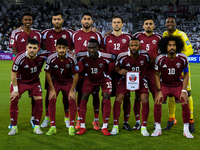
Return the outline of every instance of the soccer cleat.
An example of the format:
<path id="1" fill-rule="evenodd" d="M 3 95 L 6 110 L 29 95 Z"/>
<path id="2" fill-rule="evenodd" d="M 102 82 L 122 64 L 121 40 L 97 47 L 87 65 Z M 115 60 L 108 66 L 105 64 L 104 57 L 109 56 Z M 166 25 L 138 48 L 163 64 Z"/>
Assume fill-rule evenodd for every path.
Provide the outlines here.
<path id="1" fill-rule="evenodd" d="M 35 126 L 35 120 L 30 120 L 30 123 L 33 129 Z"/>
<path id="2" fill-rule="evenodd" d="M 169 118 L 168 122 L 167 127 L 164 128 L 164 130 L 170 130 L 172 126 L 176 124 L 177 123 L 177 119 L 176 121 L 175 117 L 171 117 L 173 118 Z"/>
<path id="3" fill-rule="evenodd" d="M 69 128 L 69 118 L 65 118 L 64 121 L 66 125 L 67 128 Z"/>
<path id="4" fill-rule="evenodd" d="M 8 129 L 12 129 L 12 123 L 10 123 L 8 127 Z"/>
<path id="5" fill-rule="evenodd" d="M 189 129 L 190 133 L 194 133 L 195 131 L 194 122 L 193 118 L 191 121 L 190 119 L 189 125 Z"/>
<path id="6" fill-rule="evenodd" d="M 153 133 L 152 132 L 151 136 L 156 137 L 162 134 L 162 129 L 155 129 Z"/>
<path id="7" fill-rule="evenodd" d="M 18 131 L 17 127 L 13 127 L 12 129 L 11 127 L 10 133 L 9 131 L 8 135 L 16 135 L 14 134 L 18 133 Z"/>
<path id="8" fill-rule="evenodd" d="M 57 133 L 57 131 L 55 127 L 50 127 L 49 131 L 45 134 L 48 135 L 52 135 Z"/>
<path id="9" fill-rule="evenodd" d="M 137 131 L 141 128 L 141 124 L 137 122 L 136 121 L 135 127 L 134 125 L 133 130 Z"/>
<path id="10" fill-rule="evenodd" d="M 80 127 L 80 120 L 77 120 L 76 123 L 75 129 L 79 129 Z"/>
<path id="11" fill-rule="evenodd" d="M 126 122 L 124 122 L 123 125 L 123 129 L 127 130 L 128 131 L 132 131 L 132 129 L 128 123 Z"/>
<path id="12" fill-rule="evenodd" d="M 69 127 L 69 128 L 68 132 L 69 130 L 69 135 L 75 135 L 75 130 L 73 126 Z"/>
<path id="13" fill-rule="evenodd" d="M 144 136 L 149 136 L 149 134 L 146 128 L 142 127 L 144 128 L 141 128 L 141 134 Z"/>
<path id="14" fill-rule="evenodd" d="M 81 135 L 85 133 L 86 133 L 86 129 L 84 128 L 79 128 L 79 131 L 75 133 L 78 135 Z"/>
<path id="15" fill-rule="evenodd" d="M 43 134 L 43 133 L 40 128 L 39 126 L 35 126 L 33 130 L 34 133 L 39 135 Z"/>
<path id="16" fill-rule="evenodd" d="M 44 127 L 47 127 L 50 120 L 49 117 L 45 117 L 45 118 L 42 124 L 41 125 L 42 129 Z"/>
<path id="17" fill-rule="evenodd" d="M 189 132 L 191 131 L 187 130 L 183 132 L 183 135 L 187 137 L 188 138 L 194 138 L 194 136 Z"/>
<path id="18" fill-rule="evenodd" d="M 115 126 L 113 126 L 111 133 L 110 131 L 111 135 L 115 135 L 119 133 L 119 131 L 118 126 L 113 127 Z M 102 130 L 103 130 L 103 129 L 102 128 Z"/>
<path id="19" fill-rule="evenodd" d="M 99 130 L 100 129 L 99 125 L 99 121 L 93 121 L 93 123 L 92 124 L 95 130 Z"/>
<path id="20" fill-rule="evenodd" d="M 106 136 L 111 135 L 111 134 L 108 130 L 107 128 L 103 128 L 101 131 L 101 133 L 102 133 Z"/>

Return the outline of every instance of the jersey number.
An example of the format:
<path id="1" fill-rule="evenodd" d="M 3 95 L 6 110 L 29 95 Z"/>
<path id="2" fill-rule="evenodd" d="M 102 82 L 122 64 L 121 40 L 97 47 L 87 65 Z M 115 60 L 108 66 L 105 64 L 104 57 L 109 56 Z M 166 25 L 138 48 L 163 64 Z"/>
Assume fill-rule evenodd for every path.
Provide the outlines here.
<path id="1" fill-rule="evenodd" d="M 85 40 L 83 44 L 83 46 L 87 47 L 87 40 Z"/>
<path id="2" fill-rule="evenodd" d="M 174 75 L 175 73 L 175 68 L 168 68 L 168 75 Z"/>
<path id="3" fill-rule="evenodd" d="M 140 71 L 139 67 L 132 67 L 132 71 Z"/>
<path id="4" fill-rule="evenodd" d="M 91 73 L 94 74 L 98 73 L 98 68 L 91 68 Z"/>
<path id="5" fill-rule="evenodd" d="M 110 82 L 105 83 L 108 85 L 107 88 L 112 88 L 112 83 Z"/>
<path id="6" fill-rule="evenodd" d="M 146 44 L 146 50 L 149 51 L 150 49 L 150 44 Z"/>
<path id="7" fill-rule="evenodd" d="M 61 75 L 63 73 L 64 69 L 60 68 Z"/>
<path id="8" fill-rule="evenodd" d="M 55 44 L 54 42 L 54 46 L 56 46 L 57 40 L 54 40 Z"/>
<path id="9" fill-rule="evenodd" d="M 120 43 L 114 43 L 114 50 L 120 50 Z"/>
<path id="10" fill-rule="evenodd" d="M 37 67 L 32 67 L 34 68 L 29 68 L 31 69 L 31 73 L 33 73 L 37 72 Z"/>

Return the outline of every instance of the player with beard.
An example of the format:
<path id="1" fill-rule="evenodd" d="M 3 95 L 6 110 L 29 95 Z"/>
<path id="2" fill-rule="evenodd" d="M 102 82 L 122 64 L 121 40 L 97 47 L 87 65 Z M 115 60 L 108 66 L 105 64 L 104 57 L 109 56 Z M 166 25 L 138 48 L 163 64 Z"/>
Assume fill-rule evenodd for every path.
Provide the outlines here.
<path id="1" fill-rule="evenodd" d="M 16 55 L 21 52 L 25 50 L 26 50 L 26 46 L 29 39 L 34 39 L 38 40 L 39 44 L 39 49 L 40 51 L 41 39 L 41 35 L 40 31 L 39 31 L 35 29 L 31 28 L 32 23 L 33 25 L 33 21 L 32 14 L 29 12 L 25 12 L 22 14 L 22 18 L 23 28 L 22 30 L 13 30 L 10 39 L 9 43 L 9 47 L 13 48 L 12 49 L 12 53 L 15 55 Z M 34 111 L 33 113 L 35 102 L 33 98 L 31 100 L 32 107 L 30 123 L 34 129 Z M 11 128 L 12 124 L 10 124 L 8 128 Z"/>
<path id="2" fill-rule="evenodd" d="M 162 106 L 162 102 L 167 100 L 167 96 L 174 96 L 176 100 L 180 102 L 182 107 L 182 116 L 184 125 L 183 130 L 183 135 L 187 137 L 188 138 L 194 138 L 192 134 L 190 133 L 189 129 L 190 111 L 188 103 L 187 86 L 189 78 L 189 72 L 187 56 L 185 54 L 181 53 L 183 51 L 184 45 L 183 41 L 180 37 L 174 36 L 170 36 L 164 38 L 160 40 L 159 45 L 159 47 L 161 54 L 156 58 L 155 63 L 155 79 L 157 91 L 154 106 L 154 117 L 156 126 L 154 132 L 150 135 L 153 136 L 158 136 L 162 134 L 161 123 Z M 183 75 L 182 77 L 182 73 L 183 71 Z"/>
<path id="3" fill-rule="evenodd" d="M 91 13 L 89 12 L 84 12 L 82 15 L 82 19 L 81 21 L 82 25 L 82 29 L 78 30 L 77 31 L 73 33 L 72 40 L 74 44 L 75 52 L 75 54 L 82 51 L 87 51 L 87 45 L 89 40 L 91 39 L 95 39 L 99 42 L 100 48 L 100 50 L 103 49 L 103 39 L 100 33 L 92 31 L 92 27 L 91 27 L 93 22 Z M 99 91 L 98 93 L 99 89 L 97 86 L 92 95 L 93 97 L 94 115 L 94 120 L 92 124 L 93 124 L 95 130 L 99 130 Z M 77 102 L 78 108 L 77 106 L 78 112 L 78 118 L 77 123 L 75 128 L 77 129 L 80 128 L 80 123 L 79 108 L 81 100 L 82 94 L 82 89 L 84 77 L 84 73 L 80 74 L 79 75 L 79 81 L 77 87 L 78 95 Z M 76 58 L 79 59 L 79 57 Z"/>
<path id="4" fill-rule="evenodd" d="M 43 49 L 45 49 L 51 53 L 55 52 L 56 50 L 56 43 L 58 39 L 62 38 L 67 40 L 68 44 L 68 50 L 69 52 L 72 48 L 72 42 L 71 38 L 72 34 L 71 31 L 62 28 L 62 25 L 64 21 L 63 16 L 61 12 L 54 12 L 52 18 L 52 23 L 54 27 L 55 28 L 44 30 L 42 33 L 43 45 Z M 46 81 L 45 85 L 45 89 L 47 89 L 46 97 L 45 101 L 46 113 L 45 118 L 42 124 L 41 123 L 41 127 L 47 127 L 49 122 L 48 108 L 49 102 L 48 97 L 49 92 L 48 91 L 48 84 Z M 66 94 L 64 92 L 63 95 L 63 100 L 65 115 L 64 122 L 65 120 L 66 127 L 69 127 L 69 113 L 68 115 L 69 108 L 68 99 Z"/>
<path id="5" fill-rule="evenodd" d="M 124 24 L 123 18 L 121 16 L 115 15 L 117 16 L 113 16 L 112 20 L 112 24 L 113 30 L 109 35 L 104 37 L 104 41 L 105 49 L 106 51 L 115 55 L 115 58 L 117 58 L 118 54 L 122 52 L 127 52 L 128 50 L 129 42 L 131 38 L 131 35 L 127 33 L 122 32 L 122 28 Z M 130 114 L 131 106 L 130 102 L 129 93 L 126 97 L 125 95 L 124 104 L 123 102 L 124 115 L 124 119 L 123 128 L 127 130 L 127 131 L 131 131 L 132 129 L 129 124 L 128 122 Z M 110 67 L 111 72 L 112 84 L 112 92 L 111 96 L 116 96 L 116 91 L 120 77 L 121 77 L 120 74 L 116 73 L 114 70 L 115 63 L 114 62 L 111 68 Z M 103 110 L 102 111 L 103 113 Z"/>
<path id="6" fill-rule="evenodd" d="M 129 47 L 129 51 L 120 53 L 118 56 L 115 67 L 115 71 L 121 75 L 122 75 L 121 79 L 120 79 L 118 84 L 116 93 L 116 97 L 113 109 L 113 115 L 114 125 L 111 132 L 112 135 L 115 135 L 119 133 L 118 121 L 119 121 L 121 103 L 123 100 L 126 94 L 130 92 L 126 88 L 126 76 L 128 71 L 140 72 L 139 77 L 140 89 L 135 91 L 140 98 L 142 102 L 142 125 L 144 128 L 141 132 L 143 136 L 149 136 L 149 134 L 146 128 L 147 123 L 149 114 L 149 96 L 147 80 L 145 79 L 146 75 L 146 71 L 147 65 L 149 62 L 149 53 L 143 50 L 140 50 L 140 44 L 139 39 L 135 38 L 130 39 Z"/>
<path id="7" fill-rule="evenodd" d="M 150 17 L 148 17 L 144 19 L 143 27 L 144 31 L 145 32 L 139 32 L 133 35 L 133 37 L 135 37 L 139 39 L 140 41 L 140 45 L 142 50 L 147 50 L 145 51 L 149 52 L 150 60 L 150 64 L 148 64 L 147 70 L 147 74 L 146 78 L 148 82 L 149 89 L 152 94 L 153 99 L 155 99 L 156 86 L 155 85 L 154 71 L 155 59 L 157 57 L 158 53 L 158 44 L 159 40 L 163 37 L 161 35 L 153 33 L 153 31 L 155 28 L 154 20 Z M 134 111 L 136 122 L 135 126 L 132 128 L 135 130 L 139 130 L 141 128 L 141 129 L 142 132 L 143 128 L 142 126 L 142 129 L 141 127 L 140 118 L 140 108 L 141 102 L 138 95 L 137 94 L 135 99 L 134 106 Z"/>
<path id="8" fill-rule="evenodd" d="M 176 28 L 176 21 L 174 17 L 172 16 L 168 16 L 170 17 L 167 17 L 165 25 L 167 29 L 168 30 L 163 33 L 163 37 L 172 36 L 180 36 L 180 37 L 184 42 L 184 47 L 182 51 L 187 57 L 193 54 L 193 49 L 189 39 L 185 33 L 184 32 L 177 29 Z M 191 133 L 194 133 L 195 131 L 194 123 L 193 112 L 193 99 L 191 93 L 191 79 L 190 68 L 190 64 L 189 67 L 189 79 L 187 88 L 189 100 L 190 114 L 190 120 L 189 129 Z M 177 120 L 175 118 L 175 101 L 174 97 L 169 97 L 168 105 L 169 113 L 169 118 L 168 122 L 167 127 L 164 128 L 167 130 L 171 129 L 171 127 L 177 123 Z"/>

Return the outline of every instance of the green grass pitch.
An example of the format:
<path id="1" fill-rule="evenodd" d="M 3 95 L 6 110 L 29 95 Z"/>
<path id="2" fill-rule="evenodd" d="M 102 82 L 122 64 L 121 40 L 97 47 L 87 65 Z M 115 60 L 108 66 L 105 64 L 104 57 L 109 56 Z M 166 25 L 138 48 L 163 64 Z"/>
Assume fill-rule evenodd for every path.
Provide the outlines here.
<path id="1" fill-rule="evenodd" d="M 132 131 L 130 132 L 126 131 L 122 128 L 123 120 L 123 108 L 121 113 L 119 125 L 120 133 L 115 136 L 105 136 L 99 131 L 95 131 L 92 126 L 93 116 L 93 112 L 92 101 L 91 96 L 89 100 L 86 117 L 86 125 L 87 131 L 84 135 L 76 136 L 68 136 L 68 130 L 65 126 L 64 121 L 64 111 L 60 94 L 57 100 L 56 111 L 57 134 L 50 136 L 45 135 L 49 128 L 42 128 L 44 135 L 35 135 L 29 123 L 30 118 L 31 114 L 31 101 L 28 97 L 28 92 L 24 93 L 19 101 L 19 106 L 18 127 L 19 133 L 14 136 L 8 136 L 9 129 L 7 127 L 10 122 L 9 109 L 10 101 L 9 96 L 10 76 L 12 61 L 0 61 L 0 134 L 0 150 L 27 149 L 47 150 L 56 149 L 71 149 L 69 150 L 78 149 L 114 149 L 118 150 L 125 149 L 140 149 L 144 150 L 149 149 L 160 149 L 158 150 L 167 149 L 192 149 L 190 150 L 200 149 L 200 109 L 199 111 L 200 103 L 199 81 L 200 75 L 200 64 L 191 64 L 192 84 L 192 94 L 194 101 L 194 115 L 196 131 L 197 132 L 193 134 L 195 139 L 188 139 L 183 136 L 182 109 L 179 103 L 176 106 L 176 118 L 178 122 L 171 130 L 167 131 L 163 131 L 162 135 L 158 137 L 143 137 L 140 133 L 140 131 Z M 150 134 L 153 132 L 153 125 L 154 121 L 153 116 L 153 101 L 150 95 L 150 111 L 147 128 Z M 162 128 L 166 126 L 168 117 L 167 105 L 163 105 L 162 112 Z M 133 105 L 134 93 L 132 93 L 131 98 L 131 105 L 132 103 L 131 113 L 129 121 L 130 125 L 134 127 L 135 121 L 133 110 Z M 41 80 L 42 87 L 44 87 L 44 72 L 43 69 L 40 76 Z M 111 114 L 109 125 L 109 131 L 111 131 L 113 124 L 112 112 Z M 100 113 L 100 125 L 102 123 L 101 111 Z M 45 116 L 45 112 L 43 109 L 43 113 L 42 122 Z M 45 94 L 45 90 L 43 90 L 43 99 Z M 112 98 L 112 107 L 114 102 L 114 98 Z M 44 100 L 43 102 L 43 108 L 44 106 Z"/>

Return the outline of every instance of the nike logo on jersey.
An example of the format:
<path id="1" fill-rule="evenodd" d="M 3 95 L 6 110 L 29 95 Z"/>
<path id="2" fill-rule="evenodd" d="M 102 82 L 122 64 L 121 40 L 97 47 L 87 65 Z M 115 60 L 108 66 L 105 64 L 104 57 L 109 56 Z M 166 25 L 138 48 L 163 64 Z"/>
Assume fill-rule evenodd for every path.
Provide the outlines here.
<path id="1" fill-rule="evenodd" d="M 111 40 L 107 43 L 112 43 L 112 40 Z"/>
<path id="2" fill-rule="evenodd" d="M 21 41 L 21 42 L 25 42 L 25 41 L 24 37 Z"/>
<path id="3" fill-rule="evenodd" d="M 140 43 L 144 43 L 143 39 L 142 41 L 141 39 Z"/>
<path id="4" fill-rule="evenodd" d="M 53 38 L 53 35 L 52 35 L 50 36 L 49 37 L 49 38 Z"/>
<path id="5" fill-rule="evenodd" d="M 27 65 L 25 66 L 23 67 L 25 68 L 29 68 L 29 66 Z"/>
<path id="6" fill-rule="evenodd" d="M 132 66 L 129 64 L 129 63 L 125 65 L 127 66 Z"/>
<path id="7" fill-rule="evenodd" d="M 82 38 L 80 37 L 76 40 L 82 40 Z"/>
<path id="8" fill-rule="evenodd" d="M 161 67 L 163 68 L 167 68 L 167 65 L 165 64 Z"/>
<path id="9" fill-rule="evenodd" d="M 57 64 L 56 66 L 55 64 L 54 68 L 58 68 Z"/>

